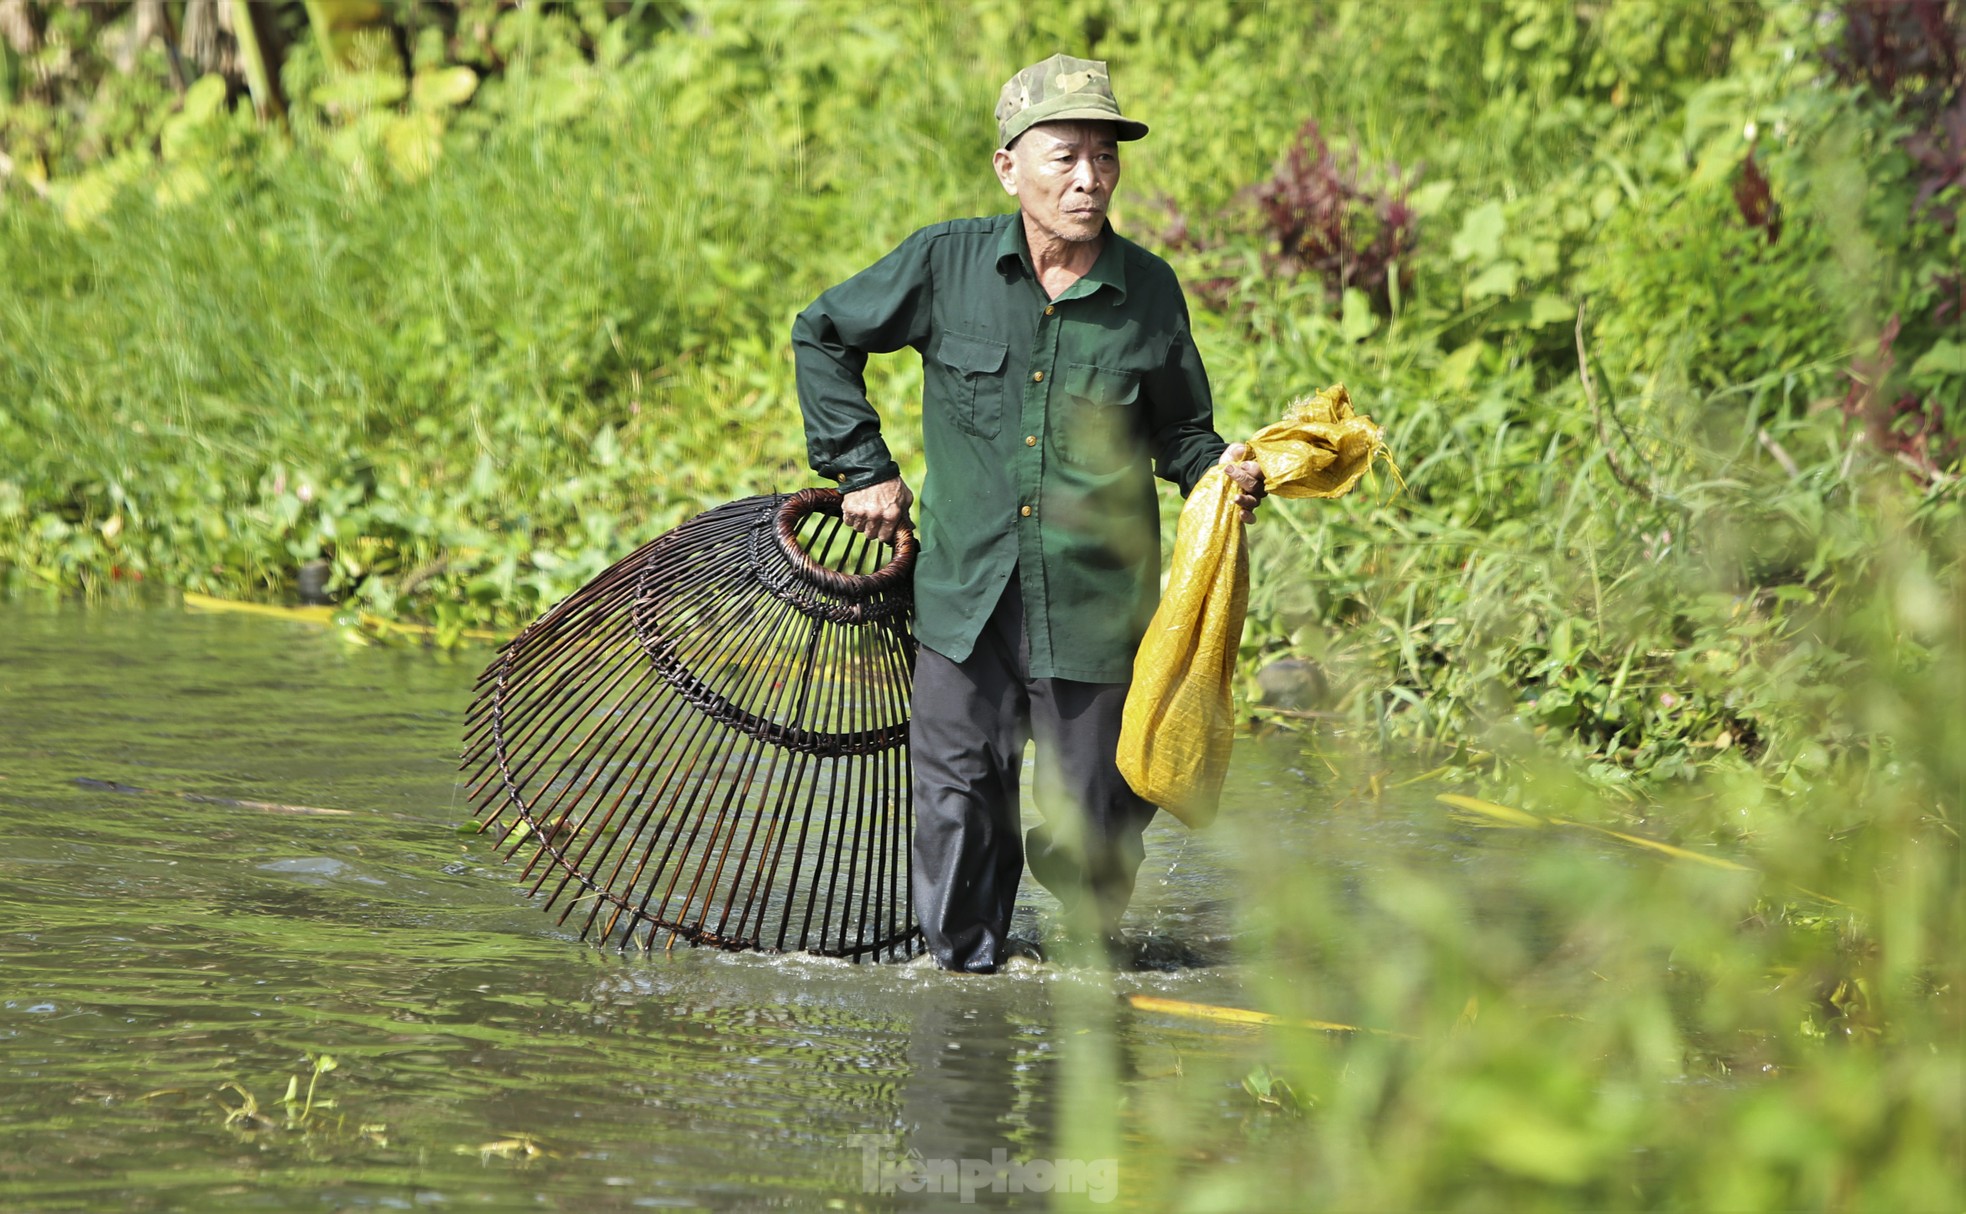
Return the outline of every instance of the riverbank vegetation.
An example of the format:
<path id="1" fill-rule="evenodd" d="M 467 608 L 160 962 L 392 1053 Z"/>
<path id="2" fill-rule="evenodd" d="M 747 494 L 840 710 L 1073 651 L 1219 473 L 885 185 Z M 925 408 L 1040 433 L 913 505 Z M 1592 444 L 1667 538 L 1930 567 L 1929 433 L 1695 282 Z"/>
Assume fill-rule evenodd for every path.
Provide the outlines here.
<path id="1" fill-rule="evenodd" d="M 1257 526 L 1245 669 L 1259 719 L 1302 723 L 1309 764 L 1344 771 L 1329 795 L 1360 813 L 1398 778 L 1737 859 L 1760 877 L 1565 859 L 1521 897 L 1573 929 L 1546 955 L 1486 936 L 1450 898 L 1372 904 L 1397 966 L 1301 936 L 1360 912 L 1337 892 L 1275 874 L 1252 911 L 1290 976 L 1357 992 L 1359 1022 L 1421 1029 L 1429 1050 L 1378 1037 L 1335 1055 L 1320 1038 L 1290 1047 L 1299 1090 L 1323 1102 L 1275 1135 L 1278 1174 L 1344 1208 L 1518 1204 L 1928 1208 L 1957 1204 L 1958 1117 L 1958 790 L 1966 788 L 1959 439 L 1966 426 L 1963 24 L 1959 3 L 1507 0 L 1412 6 L 1105 3 L 500 5 L 306 4 L 234 22 L 231 5 L 7 6 L 0 118 L 0 563 L 10 586 L 100 592 L 121 583 L 278 600 L 313 561 L 352 609 L 459 629 L 516 626 L 650 535 L 724 499 L 807 484 L 785 332 L 799 306 L 924 223 L 1007 206 L 986 172 L 992 97 L 1009 70 L 1059 48 L 1110 59 L 1122 101 L 1154 130 L 1128 152 L 1116 225 L 1171 258 L 1188 286 L 1226 437 L 1251 432 L 1293 396 L 1340 380 L 1386 431 L 1407 483 L 1312 507 L 1273 502 Z M 918 362 L 880 363 L 870 383 L 910 477 L 919 480 Z M 1563 1009 L 1508 997 L 1560 963 L 1581 976 Z M 1640 1095 L 1695 1057 L 1686 1101 Z M 165 52 L 204 13 L 206 60 Z M 1278 1011 L 1331 1013 L 1279 978 Z M 1241 1179 L 1181 1190 L 1234 1205 Z"/>

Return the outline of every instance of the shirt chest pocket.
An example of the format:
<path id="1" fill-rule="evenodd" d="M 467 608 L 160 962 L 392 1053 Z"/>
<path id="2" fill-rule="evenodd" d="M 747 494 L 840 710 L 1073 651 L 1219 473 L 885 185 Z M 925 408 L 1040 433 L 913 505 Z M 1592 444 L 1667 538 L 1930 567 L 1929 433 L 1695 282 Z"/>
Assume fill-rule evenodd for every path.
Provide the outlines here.
<path id="1" fill-rule="evenodd" d="M 1055 450 L 1066 463 L 1090 473 L 1105 474 L 1120 470 L 1142 458 L 1144 446 L 1139 411 L 1140 373 L 1069 362 L 1061 374 L 1058 393 L 1054 396 L 1051 429 Z"/>
<path id="2" fill-rule="evenodd" d="M 948 333 L 940 340 L 936 356 L 948 369 L 952 377 L 951 403 L 955 424 L 964 432 L 986 439 L 996 437 L 1001 428 L 1007 347 L 1005 343 L 959 333 Z"/>

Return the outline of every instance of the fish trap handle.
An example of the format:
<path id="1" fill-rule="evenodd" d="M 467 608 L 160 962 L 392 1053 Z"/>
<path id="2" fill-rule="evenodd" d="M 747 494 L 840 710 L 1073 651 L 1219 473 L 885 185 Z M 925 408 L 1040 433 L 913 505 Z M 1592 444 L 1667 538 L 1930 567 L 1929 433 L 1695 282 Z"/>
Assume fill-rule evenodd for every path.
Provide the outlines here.
<path id="1" fill-rule="evenodd" d="M 778 542 L 800 577 L 833 594 L 850 599 L 863 599 L 908 586 L 919 545 L 913 532 L 904 532 L 893 546 L 892 558 L 869 574 L 848 573 L 821 565 L 801 546 L 796 535 L 800 523 L 813 514 L 841 517 L 843 494 L 834 488 L 808 488 L 789 495 L 777 508 L 775 524 Z"/>

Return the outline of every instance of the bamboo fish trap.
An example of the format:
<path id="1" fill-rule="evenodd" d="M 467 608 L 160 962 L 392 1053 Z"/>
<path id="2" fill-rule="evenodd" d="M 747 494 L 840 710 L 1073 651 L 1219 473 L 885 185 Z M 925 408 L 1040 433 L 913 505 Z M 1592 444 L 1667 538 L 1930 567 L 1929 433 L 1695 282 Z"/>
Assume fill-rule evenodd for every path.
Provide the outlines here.
<path id="1" fill-rule="evenodd" d="M 484 831 L 499 830 L 508 858 L 527 852 L 521 878 L 563 924 L 578 916 L 580 937 L 648 948 L 677 939 L 731 949 L 796 950 L 860 959 L 899 958 L 918 950 L 907 862 L 913 826 L 908 738 L 914 538 L 889 549 L 844 527 L 836 490 L 810 489 L 731 502 L 695 517 L 629 555 L 508 641 L 482 675 L 469 715 L 463 764 Z"/>

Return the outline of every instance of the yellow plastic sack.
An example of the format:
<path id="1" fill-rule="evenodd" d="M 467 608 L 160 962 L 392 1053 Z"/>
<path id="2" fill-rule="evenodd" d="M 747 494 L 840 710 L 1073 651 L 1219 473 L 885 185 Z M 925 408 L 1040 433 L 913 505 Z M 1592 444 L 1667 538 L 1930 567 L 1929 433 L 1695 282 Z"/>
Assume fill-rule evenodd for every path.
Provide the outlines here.
<path id="1" fill-rule="evenodd" d="M 1215 817 L 1232 745 L 1234 726 L 1232 682 L 1248 598 L 1248 570 L 1243 525 L 1235 500 L 1239 491 L 1218 466 L 1202 476 L 1181 512 L 1168 584 L 1135 659 L 1118 749 L 1118 767 L 1136 793 L 1196 828 Z M 1335 498 L 1350 491 L 1385 445 L 1382 432 L 1369 418 L 1355 415 L 1345 386 L 1337 385 L 1291 404 L 1285 417 L 1248 439 L 1252 459 L 1263 469 L 1268 496 Z"/>

